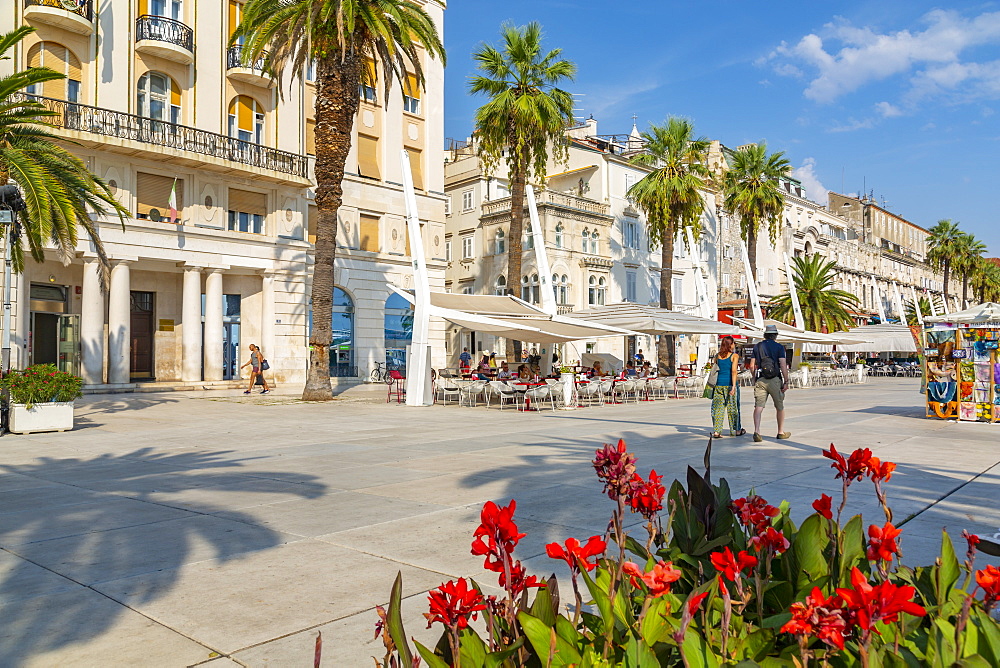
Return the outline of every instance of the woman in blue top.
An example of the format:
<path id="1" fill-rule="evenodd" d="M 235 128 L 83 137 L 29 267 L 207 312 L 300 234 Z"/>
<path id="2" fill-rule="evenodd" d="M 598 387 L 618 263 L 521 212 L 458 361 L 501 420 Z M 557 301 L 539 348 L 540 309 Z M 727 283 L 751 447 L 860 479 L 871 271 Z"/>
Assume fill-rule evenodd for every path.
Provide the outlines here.
<path id="1" fill-rule="evenodd" d="M 735 346 L 734 339 L 730 336 L 725 336 L 720 342 L 720 347 L 717 355 L 714 359 L 709 379 L 709 385 L 713 386 L 712 399 L 713 438 L 721 438 L 721 432 L 728 415 L 731 436 L 740 436 L 746 433 L 741 425 L 738 388 L 739 356 L 734 350 Z"/>

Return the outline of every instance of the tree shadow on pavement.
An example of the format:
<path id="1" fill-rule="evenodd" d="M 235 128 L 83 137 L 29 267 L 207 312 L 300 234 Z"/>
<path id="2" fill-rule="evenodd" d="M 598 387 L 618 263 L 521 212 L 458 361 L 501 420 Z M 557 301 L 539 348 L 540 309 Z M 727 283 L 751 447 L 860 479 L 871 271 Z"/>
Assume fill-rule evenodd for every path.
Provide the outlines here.
<path id="1" fill-rule="evenodd" d="M 251 515 L 252 506 L 322 496 L 327 488 L 312 475 L 281 472 L 280 477 L 260 469 L 239 470 L 246 458 L 228 451 L 159 454 L 146 447 L 123 455 L 103 455 L 91 458 L 44 458 L 26 465 L 0 465 L 0 658 L 0 665 L 22 665 L 45 654 L 107 633 L 130 608 L 107 600 L 100 584 L 128 579 L 128 604 L 153 600 L 168 592 L 180 578 L 183 564 L 211 559 L 221 564 L 298 539 L 263 526 Z M 213 515 L 225 511 L 225 518 Z"/>

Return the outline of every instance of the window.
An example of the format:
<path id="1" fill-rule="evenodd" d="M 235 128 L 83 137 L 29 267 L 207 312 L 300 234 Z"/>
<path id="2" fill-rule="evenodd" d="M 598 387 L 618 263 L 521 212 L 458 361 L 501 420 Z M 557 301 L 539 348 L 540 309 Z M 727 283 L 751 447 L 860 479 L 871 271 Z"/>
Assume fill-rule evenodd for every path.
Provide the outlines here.
<path id="1" fill-rule="evenodd" d="M 181 0 L 140 0 L 140 15 L 149 15 L 168 18 L 178 21 L 182 20 L 182 10 Z"/>
<path id="2" fill-rule="evenodd" d="M 625 189 L 626 197 L 629 190 L 634 186 L 637 181 L 637 176 L 632 173 L 626 173 L 624 177 L 625 181 Z"/>
<path id="3" fill-rule="evenodd" d="M 522 246 L 524 250 L 532 250 L 534 247 L 534 236 L 533 238 L 530 222 L 525 227 L 523 239 Z"/>
<path id="4" fill-rule="evenodd" d="M 462 238 L 462 259 L 472 259 L 474 256 L 474 238 L 470 235 Z"/>
<path id="5" fill-rule="evenodd" d="M 521 287 L 521 299 L 526 302 L 535 303 L 539 303 L 539 282 L 537 274 L 533 274 L 530 278 L 527 276 L 522 276 Z"/>
<path id="6" fill-rule="evenodd" d="M 332 337 L 329 358 L 331 376 L 343 376 L 351 374 L 348 370 L 353 364 L 354 307 L 353 300 L 345 291 L 338 287 L 334 287 L 333 294 L 332 319 Z"/>
<path id="7" fill-rule="evenodd" d="M 597 296 L 598 298 L 598 305 L 605 305 L 606 297 L 607 282 L 605 277 L 600 277 L 598 280 L 598 284 L 597 288 L 598 292 Z"/>
<path id="8" fill-rule="evenodd" d="M 565 305 L 569 305 L 569 281 L 567 275 L 563 274 L 561 278 L 559 297 L 559 303 Z"/>
<path id="9" fill-rule="evenodd" d="M 582 235 L 582 251 L 586 253 L 589 251 L 589 245 L 590 233 L 588 228 L 584 228 Z"/>
<path id="10" fill-rule="evenodd" d="M 636 302 L 636 274 L 633 270 L 626 272 L 626 280 L 625 301 L 632 302 Z"/>
<path id="11" fill-rule="evenodd" d="M 732 253 L 731 246 L 727 244 L 723 248 L 723 258 L 725 259 L 729 259 L 732 257 Z"/>
<path id="12" fill-rule="evenodd" d="M 557 223 L 555 230 L 555 244 L 556 248 L 564 248 L 564 228 L 561 223 Z"/>
<path id="13" fill-rule="evenodd" d="M 380 179 L 380 175 L 378 155 L 378 140 L 376 137 L 360 134 L 358 136 L 358 174 L 361 176 L 376 179 Z"/>
<path id="14" fill-rule="evenodd" d="M 594 254 L 599 254 L 599 236 L 596 230 L 591 233 L 590 253 Z"/>
<path id="15" fill-rule="evenodd" d="M 607 284 L 605 277 L 598 278 L 592 275 L 588 281 L 588 304 L 591 306 L 599 306 L 605 304 L 605 296 Z"/>
<path id="16" fill-rule="evenodd" d="M 315 131 L 316 123 L 315 119 L 307 118 L 305 124 L 305 133 L 306 155 L 315 155 Z"/>
<path id="17" fill-rule="evenodd" d="M 447 262 L 452 262 L 453 258 L 452 241 L 448 239 L 445 243 L 445 258 Z"/>
<path id="18" fill-rule="evenodd" d="M 306 66 L 306 72 L 305 77 L 307 82 L 314 82 L 316 78 L 316 64 L 315 60 L 310 60 Z"/>
<path id="19" fill-rule="evenodd" d="M 228 230 L 259 234 L 264 233 L 264 218 L 266 214 L 266 194 L 230 188 L 228 204 Z"/>
<path id="20" fill-rule="evenodd" d="M 640 240 L 638 219 L 630 218 L 625 218 L 622 223 L 623 231 L 623 246 L 627 248 L 640 249 Z"/>
<path id="21" fill-rule="evenodd" d="M 163 74 L 155 72 L 146 72 L 139 80 L 137 96 L 137 109 L 140 116 L 152 119 L 176 124 L 180 122 L 180 90 L 176 83 L 169 77 Z"/>
<path id="22" fill-rule="evenodd" d="M 672 299 L 675 306 L 679 303 L 683 303 L 683 279 L 675 277 L 672 282 Z"/>
<path id="23" fill-rule="evenodd" d="M 494 287 L 494 294 L 498 296 L 503 296 L 507 294 L 507 289 L 506 280 L 504 276 L 500 275 L 496 280 Z"/>
<path id="24" fill-rule="evenodd" d="M 408 113 L 415 114 L 420 114 L 420 101 L 421 89 L 419 83 L 415 74 L 407 73 L 403 87 L 403 110 Z"/>
<path id="25" fill-rule="evenodd" d="M 262 144 L 264 139 L 264 108 L 254 99 L 248 96 L 238 95 L 230 102 L 228 113 L 228 133 L 230 137 L 236 138 L 241 141 Z"/>
<path id="26" fill-rule="evenodd" d="M 387 369 L 405 369 L 406 363 L 406 348 L 412 342 L 414 318 L 413 313 L 413 308 L 404 298 L 397 294 L 393 294 L 386 300 L 384 310 L 384 337 Z"/>
<path id="27" fill-rule="evenodd" d="M 171 208 L 176 209 L 178 213 L 178 219 L 183 208 L 184 198 L 184 180 L 177 178 L 153 174 L 138 172 L 136 180 L 136 193 L 137 197 L 136 218 L 157 221 L 170 221 Z"/>
<path id="28" fill-rule="evenodd" d="M 380 250 L 380 217 L 368 214 L 360 214 L 359 219 L 359 248 L 364 251 L 377 252 Z"/>
<path id="29" fill-rule="evenodd" d="M 28 51 L 27 58 L 28 67 L 46 67 L 64 75 L 65 79 L 49 81 L 39 84 L 34 84 L 25 88 L 28 94 L 53 98 L 75 103 L 80 101 L 82 74 L 80 61 L 71 51 L 61 44 L 49 41 L 35 43 Z"/>
<path id="30" fill-rule="evenodd" d="M 722 283 L 723 287 L 728 288 L 730 287 L 730 274 L 728 273 L 723 273 L 722 276 Z"/>
<path id="31" fill-rule="evenodd" d="M 471 211 L 474 207 L 474 191 L 470 189 L 462 192 L 462 211 Z"/>
<path id="32" fill-rule="evenodd" d="M 505 234 L 502 229 L 498 229 L 496 233 L 495 240 L 495 249 L 494 251 L 496 255 L 501 255 L 506 252 L 505 239 Z"/>
<path id="33" fill-rule="evenodd" d="M 452 213 L 452 199 L 450 195 L 445 198 L 445 215 L 449 217 Z"/>
<path id="34" fill-rule="evenodd" d="M 768 269 L 768 282 L 769 284 L 773 284 L 775 283 L 775 279 L 774 270 L 772 269 Z"/>
<path id="35" fill-rule="evenodd" d="M 462 294 L 469 295 L 473 295 L 474 293 L 474 287 L 470 285 L 469 286 L 463 287 L 461 293 Z"/>
<path id="36" fill-rule="evenodd" d="M 413 184 L 415 190 L 423 190 L 422 163 L 422 153 L 419 149 L 415 149 L 411 147 L 406 147 Z"/>
<path id="37" fill-rule="evenodd" d="M 359 85 L 359 97 L 366 102 L 377 103 L 377 96 L 376 92 L 377 80 L 376 65 L 374 61 L 366 58 L 362 73 L 362 79 Z"/>

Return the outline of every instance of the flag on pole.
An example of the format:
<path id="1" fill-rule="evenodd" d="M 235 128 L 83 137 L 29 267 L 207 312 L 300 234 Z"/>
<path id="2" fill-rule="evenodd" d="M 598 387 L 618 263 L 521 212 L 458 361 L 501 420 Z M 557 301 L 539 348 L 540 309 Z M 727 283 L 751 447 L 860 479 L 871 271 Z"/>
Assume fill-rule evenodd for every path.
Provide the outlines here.
<path id="1" fill-rule="evenodd" d="M 176 221 L 178 212 L 177 209 L 177 204 L 176 183 L 177 179 L 175 176 L 172 186 L 168 204 L 170 211 L 170 218 L 171 222 Z"/>

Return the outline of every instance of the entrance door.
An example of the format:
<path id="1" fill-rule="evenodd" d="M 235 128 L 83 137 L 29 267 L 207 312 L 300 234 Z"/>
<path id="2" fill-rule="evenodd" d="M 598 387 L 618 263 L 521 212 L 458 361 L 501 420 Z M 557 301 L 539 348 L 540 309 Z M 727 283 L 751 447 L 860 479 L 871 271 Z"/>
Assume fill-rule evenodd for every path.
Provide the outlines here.
<path id="1" fill-rule="evenodd" d="M 79 375 L 80 348 L 80 316 L 75 314 L 61 314 L 58 321 L 59 329 L 58 367 L 61 371 L 75 375 Z"/>
<path id="2" fill-rule="evenodd" d="M 224 322 L 223 327 L 223 378 L 227 380 L 239 379 L 239 366 L 240 326 L 240 322 Z"/>
<path id="3" fill-rule="evenodd" d="M 153 379 L 154 375 L 153 347 L 154 331 L 153 309 L 154 293 L 131 291 L 131 354 L 130 369 L 132 377 Z"/>
<path id="4" fill-rule="evenodd" d="M 60 314 L 54 313 L 35 312 L 31 314 L 32 318 L 31 360 L 32 364 L 59 364 L 59 328 Z"/>

